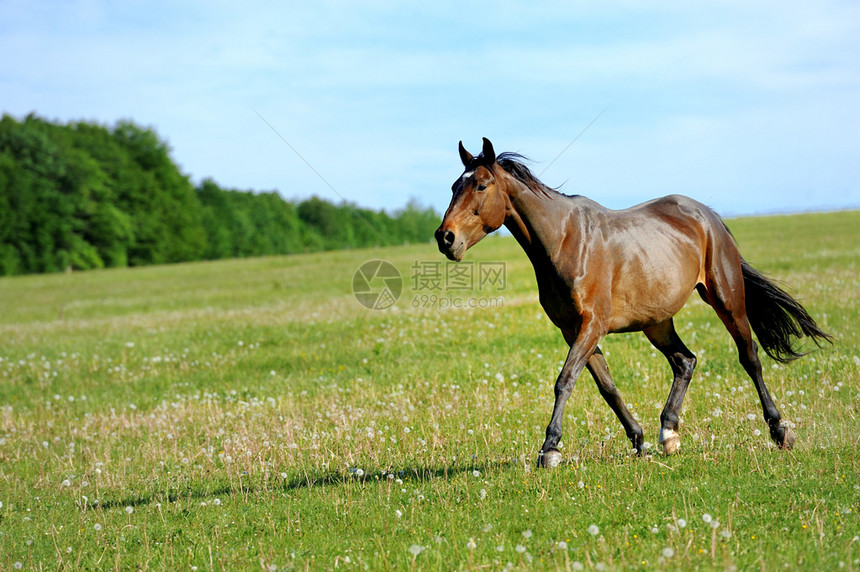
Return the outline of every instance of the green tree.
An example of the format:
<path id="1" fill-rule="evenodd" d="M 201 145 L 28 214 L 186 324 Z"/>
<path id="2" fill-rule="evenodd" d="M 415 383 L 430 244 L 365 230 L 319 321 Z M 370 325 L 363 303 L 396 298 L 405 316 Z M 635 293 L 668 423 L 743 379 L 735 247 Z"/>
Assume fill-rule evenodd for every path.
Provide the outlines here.
<path id="1" fill-rule="evenodd" d="M 286 200 L 274 191 L 261 193 L 223 189 L 207 178 L 196 189 L 170 158 L 169 146 L 152 130 L 124 120 L 111 127 L 88 122 L 54 123 L 31 115 L 19 121 L 5 114 L 0 121 L 0 275 L 187 261 L 195 260 L 282 254 L 330 249 L 385 245 L 428 240 L 438 222 L 438 215 L 413 201 L 393 215 L 344 202 L 336 205 L 315 196 L 300 202 Z"/>
<path id="2" fill-rule="evenodd" d="M 134 234 L 137 240 L 132 262 L 177 262 L 201 259 L 206 247 L 206 235 L 195 191 L 188 178 L 180 172 L 169 156 L 168 148 L 153 131 L 141 128 L 130 122 L 124 121 L 118 123 L 113 132 L 113 137 L 126 151 L 138 169 L 134 180 L 124 177 L 129 186 L 124 189 L 127 193 L 125 202 L 133 209 L 133 220 L 137 223 Z"/>

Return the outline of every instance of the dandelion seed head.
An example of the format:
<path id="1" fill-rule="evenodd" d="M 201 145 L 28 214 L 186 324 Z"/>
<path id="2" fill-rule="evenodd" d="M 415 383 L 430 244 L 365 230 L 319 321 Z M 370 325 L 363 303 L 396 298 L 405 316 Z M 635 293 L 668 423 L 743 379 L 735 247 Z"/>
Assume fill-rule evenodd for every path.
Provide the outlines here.
<path id="1" fill-rule="evenodd" d="M 701 518 L 704 522 L 709 524 L 710 523 L 712 522 L 712 516 L 708 513 L 704 513 Z"/>
<path id="2" fill-rule="evenodd" d="M 532 536 L 532 531 L 527 529 L 522 532 L 522 536 L 527 539 L 531 538 Z"/>
<path id="3" fill-rule="evenodd" d="M 515 548 L 516 552 L 520 553 L 524 553 L 526 551 L 526 547 L 520 544 L 517 544 Z"/>
<path id="4" fill-rule="evenodd" d="M 470 538 L 467 543 L 467 548 L 471 550 L 474 550 L 477 546 L 475 541 L 474 538 Z"/>
<path id="5" fill-rule="evenodd" d="M 409 552 L 414 556 L 412 557 L 417 557 L 424 549 L 424 547 L 416 544 L 412 544 L 409 548 Z"/>
<path id="6" fill-rule="evenodd" d="M 134 510 L 132 506 L 126 506 L 125 508 L 125 512 L 130 515 L 132 514 Z"/>
<path id="7" fill-rule="evenodd" d="M 677 523 L 679 528 L 685 528 L 687 524 L 686 520 L 682 518 L 680 519 L 678 519 Z"/>
<path id="8" fill-rule="evenodd" d="M 674 555 L 674 551 L 671 547 L 667 547 L 663 549 L 662 553 L 665 558 L 672 558 Z"/>
<path id="9" fill-rule="evenodd" d="M 594 524 L 591 524 L 588 528 L 588 533 L 592 535 L 592 536 L 596 536 L 599 534 L 600 530 L 598 526 Z"/>

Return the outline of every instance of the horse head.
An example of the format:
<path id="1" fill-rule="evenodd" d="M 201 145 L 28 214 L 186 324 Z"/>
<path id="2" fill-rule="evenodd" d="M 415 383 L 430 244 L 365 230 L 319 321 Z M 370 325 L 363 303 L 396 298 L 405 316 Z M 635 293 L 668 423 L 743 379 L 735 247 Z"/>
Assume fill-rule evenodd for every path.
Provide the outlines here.
<path id="1" fill-rule="evenodd" d="M 509 199 L 496 178 L 496 155 L 491 142 L 484 137 L 482 153 L 475 157 L 465 149 L 461 141 L 459 145 L 460 156 L 465 170 L 452 186 L 453 196 L 440 226 L 435 234 L 439 250 L 451 260 L 461 261 L 466 250 L 478 242 L 488 234 L 498 229 L 504 223 L 507 210 L 510 204 Z"/>

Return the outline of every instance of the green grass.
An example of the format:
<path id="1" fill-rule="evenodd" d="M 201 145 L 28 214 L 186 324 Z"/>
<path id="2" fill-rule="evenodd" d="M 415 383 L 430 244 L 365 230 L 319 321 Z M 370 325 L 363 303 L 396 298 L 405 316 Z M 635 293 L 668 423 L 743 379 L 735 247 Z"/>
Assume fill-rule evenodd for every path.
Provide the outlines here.
<path id="1" fill-rule="evenodd" d="M 413 262 L 443 260 L 433 245 L 18 278 L 0 281 L 0 569 L 171 569 L 492 569 L 513 568 L 700 569 L 860 569 L 860 456 L 858 446 L 860 387 L 860 211 L 730 220 L 745 257 L 759 269 L 786 283 L 836 341 L 785 367 L 764 358 L 765 379 L 784 417 L 796 425 L 797 447 L 789 453 L 771 447 L 754 387 L 740 369 L 729 337 L 711 310 L 694 297 L 675 320 L 680 334 L 700 360 L 684 406 L 680 455 L 633 458 L 623 431 L 587 375 L 580 380 L 566 410 L 563 467 L 540 472 L 533 467 L 552 405 L 552 386 L 566 352 L 562 338 L 542 314 L 529 262 L 511 238 L 489 238 L 469 252 L 467 261 L 506 261 L 505 288 L 417 291 L 412 288 Z M 669 384 L 669 367 L 641 334 L 610 336 L 602 344 L 618 386 L 654 443 Z M 404 276 L 404 293 L 395 309 L 369 312 L 350 294 L 353 274 L 360 264 L 376 257 L 394 262 Z M 465 309 L 420 308 L 428 294 L 479 300 L 501 299 L 500 307 Z"/>

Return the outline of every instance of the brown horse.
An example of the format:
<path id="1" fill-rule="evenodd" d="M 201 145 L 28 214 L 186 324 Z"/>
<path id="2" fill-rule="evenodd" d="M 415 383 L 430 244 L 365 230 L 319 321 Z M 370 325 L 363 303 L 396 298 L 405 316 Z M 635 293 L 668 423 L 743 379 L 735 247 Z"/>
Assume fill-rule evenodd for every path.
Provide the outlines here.
<path id="1" fill-rule="evenodd" d="M 771 437 L 780 448 L 791 449 L 796 437 L 782 419 L 765 385 L 752 330 L 768 355 L 783 363 L 801 356 L 792 346 L 792 337 L 808 336 L 818 345 L 831 339 L 799 303 L 749 265 L 740 255 L 737 245 L 721 218 L 713 210 L 690 198 L 674 194 L 623 210 L 610 210 L 585 197 L 564 195 L 542 184 L 524 164 L 520 155 L 505 152 L 497 157 L 490 142 L 485 137 L 481 155 L 473 156 L 460 143 L 459 150 L 465 171 L 452 186 L 453 198 L 436 235 L 440 251 L 452 260 L 461 261 L 466 250 L 504 224 L 526 252 L 535 269 L 540 302 L 549 318 L 561 330 L 570 350 L 555 385 L 555 403 L 538 462 L 540 466 L 556 466 L 562 458 L 556 447 L 561 437 L 563 408 L 583 367 L 589 370 L 600 392 L 620 420 L 635 450 L 644 454 L 642 429 L 627 409 L 613 381 L 598 343 L 608 333 L 641 331 L 668 360 L 675 378 L 662 414 L 659 441 L 668 455 L 680 448 L 678 429 L 680 409 L 697 360 L 678 336 L 672 318 L 682 308 L 694 290 L 714 309 L 737 345 L 740 361 L 757 389 Z"/>

